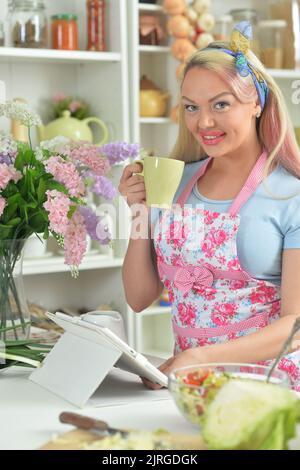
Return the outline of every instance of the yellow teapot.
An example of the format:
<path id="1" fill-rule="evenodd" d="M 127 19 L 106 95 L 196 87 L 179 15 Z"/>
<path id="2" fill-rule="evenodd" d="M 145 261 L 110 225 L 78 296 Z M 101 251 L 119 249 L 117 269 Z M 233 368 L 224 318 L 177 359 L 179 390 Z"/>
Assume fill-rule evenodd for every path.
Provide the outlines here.
<path id="1" fill-rule="evenodd" d="M 169 93 L 163 93 L 162 91 L 153 89 L 146 90 L 140 90 L 140 117 L 160 117 L 165 116 L 167 108 L 167 101 L 169 97 Z"/>
<path id="2" fill-rule="evenodd" d="M 101 130 L 102 134 L 102 140 L 99 142 L 94 142 L 95 145 L 101 145 L 107 142 L 108 138 L 108 131 L 107 127 L 103 121 L 95 117 L 90 117 L 83 120 L 78 120 L 77 118 L 71 117 L 70 111 L 66 110 L 62 112 L 62 117 L 56 119 L 45 126 L 38 126 L 38 133 L 40 141 L 52 139 L 59 135 L 63 136 L 72 140 L 78 141 L 79 140 L 87 141 L 92 143 L 94 141 L 92 132 L 88 124 L 93 122 L 97 124 Z"/>
<path id="3" fill-rule="evenodd" d="M 148 79 L 146 75 L 142 75 L 140 82 L 140 117 L 160 117 L 165 116 L 167 109 L 167 101 L 169 97 L 169 93 L 164 93 L 154 82 Z"/>

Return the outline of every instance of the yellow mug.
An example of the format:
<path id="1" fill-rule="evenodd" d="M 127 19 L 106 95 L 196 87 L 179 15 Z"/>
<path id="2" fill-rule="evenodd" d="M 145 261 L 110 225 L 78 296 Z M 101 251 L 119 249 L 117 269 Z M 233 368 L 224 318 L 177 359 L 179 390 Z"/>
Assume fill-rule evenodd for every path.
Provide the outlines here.
<path id="1" fill-rule="evenodd" d="M 185 164 L 184 162 L 170 158 L 157 157 L 153 156 L 147 156 L 140 160 L 135 160 L 135 163 L 141 163 L 143 166 L 143 171 L 138 174 L 144 175 L 146 194 L 146 202 L 148 206 L 170 208 L 172 205 L 174 197 L 180 183 L 182 176 Z"/>

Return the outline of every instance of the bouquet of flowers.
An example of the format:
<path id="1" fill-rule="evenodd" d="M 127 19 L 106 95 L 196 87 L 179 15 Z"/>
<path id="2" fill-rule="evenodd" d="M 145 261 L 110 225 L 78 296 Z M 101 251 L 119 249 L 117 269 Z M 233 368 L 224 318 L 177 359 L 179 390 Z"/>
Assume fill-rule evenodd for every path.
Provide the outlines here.
<path id="1" fill-rule="evenodd" d="M 98 147 L 86 142 L 74 142 L 60 136 L 50 141 L 42 142 L 39 147 L 33 149 L 30 138 L 30 127 L 40 124 L 40 119 L 26 104 L 13 102 L 0 103 L 0 116 L 16 119 L 29 128 L 29 145 L 15 141 L 9 136 L 0 134 L 0 339 L 7 339 L 7 333 L 13 333 L 13 339 L 17 340 L 28 335 L 24 312 L 15 276 L 15 269 L 21 256 L 25 240 L 34 233 L 46 239 L 52 234 L 64 251 L 66 264 L 70 266 L 72 275 L 77 276 L 79 266 L 85 254 L 87 235 L 101 244 L 109 244 L 111 237 L 106 226 L 102 223 L 102 219 L 88 203 L 87 193 L 93 192 L 111 201 L 118 193 L 108 176 L 113 165 L 138 155 L 140 150 L 138 145 L 121 142 L 111 143 Z"/>
<path id="2" fill-rule="evenodd" d="M 51 118 L 55 119 L 62 116 L 63 111 L 70 110 L 70 116 L 82 120 L 90 116 L 91 116 L 90 108 L 89 104 L 85 101 L 79 98 L 63 94 L 64 93 L 56 93 L 53 97 L 51 102 L 52 110 Z"/>

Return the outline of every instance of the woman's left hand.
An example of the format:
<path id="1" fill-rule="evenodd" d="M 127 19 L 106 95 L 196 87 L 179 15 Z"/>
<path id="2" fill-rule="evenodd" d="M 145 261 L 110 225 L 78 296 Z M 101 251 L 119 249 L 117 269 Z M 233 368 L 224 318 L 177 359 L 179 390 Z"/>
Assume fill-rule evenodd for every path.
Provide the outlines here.
<path id="1" fill-rule="evenodd" d="M 208 362 L 207 357 L 206 359 L 204 353 L 205 347 L 197 347 L 195 348 L 187 349 L 170 358 L 165 362 L 158 367 L 159 370 L 168 376 L 173 370 L 179 368 L 202 363 Z M 155 390 L 161 389 L 161 386 L 150 381 L 148 379 L 142 378 L 144 385 L 148 388 Z"/>

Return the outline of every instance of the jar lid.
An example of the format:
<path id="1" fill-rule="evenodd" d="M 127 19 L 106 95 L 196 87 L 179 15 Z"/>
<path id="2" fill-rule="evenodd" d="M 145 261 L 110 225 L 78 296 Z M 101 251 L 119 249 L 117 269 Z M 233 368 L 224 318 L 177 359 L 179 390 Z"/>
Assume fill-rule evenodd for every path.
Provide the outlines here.
<path id="1" fill-rule="evenodd" d="M 77 15 L 71 14 L 55 14 L 57 15 L 52 15 L 51 18 L 53 20 L 57 19 L 62 20 L 76 20 L 78 19 Z"/>
<path id="2" fill-rule="evenodd" d="M 243 9 L 233 9 L 229 11 L 229 14 L 235 19 L 236 17 L 241 18 L 247 19 L 251 18 L 256 19 L 257 17 L 257 12 L 255 9 L 245 8 Z"/>
<path id="3" fill-rule="evenodd" d="M 219 22 L 226 23 L 231 23 L 233 21 L 233 17 L 231 15 L 227 14 L 216 18 L 215 21 L 219 23 Z"/>
<path id="4" fill-rule="evenodd" d="M 263 20 L 258 23 L 259 28 L 260 27 L 279 28 L 283 28 L 287 26 L 287 22 L 285 20 L 281 20 L 279 19 L 277 20 Z"/>
<path id="5" fill-rule="evenodd" d="M 16 9 L 24 10 L 41 9 L 45 9 L 44 0 L 10 0 L 9 5 L 8 4 L 10 11 Z"/>

